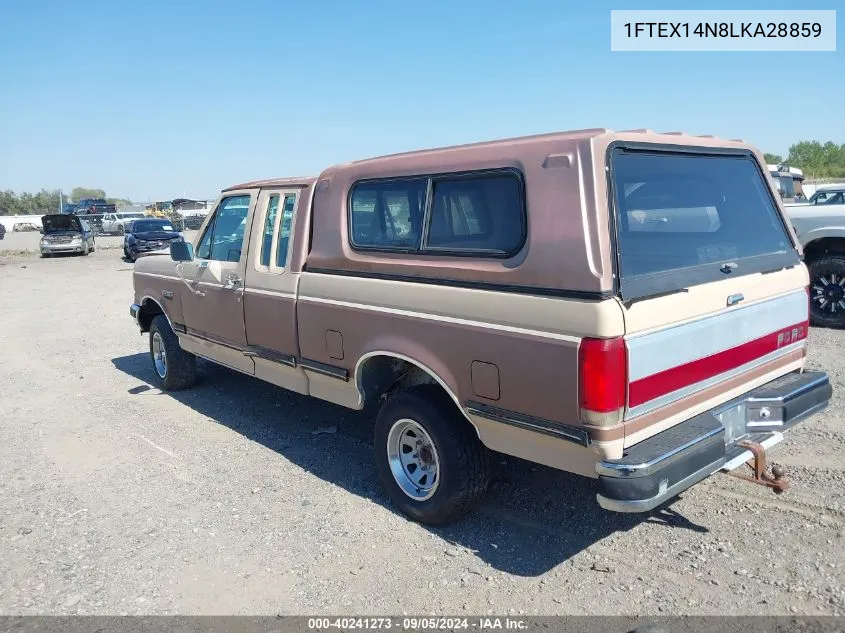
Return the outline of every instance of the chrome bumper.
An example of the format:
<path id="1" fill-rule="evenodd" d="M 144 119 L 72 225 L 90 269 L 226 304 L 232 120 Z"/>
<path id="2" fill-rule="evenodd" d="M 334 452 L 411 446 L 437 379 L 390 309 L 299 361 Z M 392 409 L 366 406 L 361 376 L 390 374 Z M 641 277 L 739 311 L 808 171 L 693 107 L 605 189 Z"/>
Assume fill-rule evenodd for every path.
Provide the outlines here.
<path id="1" fill-rule="evenodd" d="M 597 496 L 599 505 L 608 510 L 627 513 L 648 511 L 664 503 L 686 489 L 717 471 L 737 468 L 752 457 L 750 451 L 737 444 L 747 439 L 768 448 L 783 439 L 783 431 L 825 408 L 831 398 L 832 390 L 827 373 L 821 372 L 794 372 L 781 377 L 729 402 L 675 426 L 629 448 L 622 459 L 598 462 L 597 467 L 601 491 Z"/>
<path id="2" fill-rule="evenodd" d="M 130 307 L 130 314 L 133 319 L 140 328 L 140 324 L 138 318 L 141 308 L 141 306 L 133 303 Z"/>
<path id="3" fill-rule="evenodd" d="M 43 253 L 76 252 L 83 252 L 83 244 L 71 244 L 40 244 L 40 252 Z"/>

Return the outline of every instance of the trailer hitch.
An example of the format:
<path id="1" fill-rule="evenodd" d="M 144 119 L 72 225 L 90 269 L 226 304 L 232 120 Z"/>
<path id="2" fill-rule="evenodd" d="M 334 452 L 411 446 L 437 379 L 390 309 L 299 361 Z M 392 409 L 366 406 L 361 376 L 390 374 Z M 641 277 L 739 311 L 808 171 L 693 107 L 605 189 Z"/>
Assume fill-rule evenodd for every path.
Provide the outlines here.
<path id="1" fill-rule="evenodd" d="M 733 471 L 726 473 L 734 477 L 770 488 L 777 494 L 781 494 L 789 488 L 789 483 L 784 477 L 785 471 L 782 466 L 775 464 L 771 466 L 771 475 L 767 474 L 766 452 L 764 447 L 758 443 L 746 440 L 740 440 L 736 445 L 748 449 L 754 457 L 746 462 L 753 472 L 751 476 Z"/>

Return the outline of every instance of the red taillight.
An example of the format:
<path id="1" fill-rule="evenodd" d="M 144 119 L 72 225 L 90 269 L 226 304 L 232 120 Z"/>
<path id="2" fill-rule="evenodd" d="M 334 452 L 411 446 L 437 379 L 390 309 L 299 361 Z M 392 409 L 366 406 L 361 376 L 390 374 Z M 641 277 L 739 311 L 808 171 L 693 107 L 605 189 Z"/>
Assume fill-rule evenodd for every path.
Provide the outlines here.
<path id="1" fill-rule="evenodd" d="M 595 424 L 604 426 L 616 424 L 621 421 L 626 401 L 627 381 L 627 352 L 624 338 L 602 339 L 582 338 L 579 349 L 579 396 L 582 421 L 589 424 Z"/>

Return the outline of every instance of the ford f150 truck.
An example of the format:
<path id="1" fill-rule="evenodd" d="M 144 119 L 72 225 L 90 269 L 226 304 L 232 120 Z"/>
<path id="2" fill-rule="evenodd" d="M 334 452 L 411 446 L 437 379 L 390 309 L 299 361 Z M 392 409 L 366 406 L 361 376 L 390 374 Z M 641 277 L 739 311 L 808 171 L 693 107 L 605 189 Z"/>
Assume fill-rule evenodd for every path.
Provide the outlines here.
<path id="1" fill-rule="evenodd" d="M 489 449 L 597 479 L 597 502 L 606 510 L 648 512 L 716 471 L 726 471 L 781 492 L 788 486 L 782 468 L 766 466 L 767 449 L 781 440 L 786 430 L 827 406 L 832 390 L 826 373 L 804 370 L 808 329 L 808 275 L 798 243 L 759 151 L 742 142 L 673 133 L 592 129 L 413 152 L 338 165 L 314 177 L 250 182 L 225 189 L 193 242 L 172 242 L 169 255 L 147 255 L 136 262 L 131 314 L 148 338 L 153 375 L 163 390 L 187 389 L 196 382 L 199 357 L 285 388 L 355 409 L 381 401 L 374 432 L 374 455 L 380 479 L 395 504 L 410 517 L 432 525 L 452 521 L 473 506 L 487 487 Z"/>
<path id="2" fill-rule="evenodd" d="M 818 189 L 807 203 L 786 204 L 786 212 L 798 237 L 804 253 L 804 259 L 810 274 L 811 320 L 813 325 L 841 328 L 845 328 L 845 187 L 832 186 Z"/>

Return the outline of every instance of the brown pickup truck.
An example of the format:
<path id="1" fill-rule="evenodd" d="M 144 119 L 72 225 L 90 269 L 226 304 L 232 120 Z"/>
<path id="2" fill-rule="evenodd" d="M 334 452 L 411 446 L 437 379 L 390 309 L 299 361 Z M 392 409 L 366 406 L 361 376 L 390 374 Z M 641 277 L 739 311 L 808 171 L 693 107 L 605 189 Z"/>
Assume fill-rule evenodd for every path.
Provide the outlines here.
<path id="1" fill-rule="evenodd" d="M 505 453 L 598 480 L 597 502 L 605 509 L 626 512 L 650 511 L 712 473 L 753 466 L 746 478 L 780 492 L 787 486 L 780 467 L 766 468 L 766 449 L 782 439 L 784 430 L 826 407 L 832 392 L 826 373 L 804 371 L 808 325 L 808 272 L 760 152 L 742 142 L 673 133 L 592 129 L 421 151 L 349 163 L 327 169 L 317 177 L 250 182 L 225 189 L 192 243 L 172 243 L 170 254 L 142 256 L 135 265 L 132 316 L 148 337 L 155 376 L 163 390 L 185 389 L 196 383 L 197 356 L 294 391 L 358 410 L 371 400 L 383 402 L 375 424 L 374 451 L 380 478 L 397 507 L 416 520 L 434 524 L 451 521 L 469 509 L 487 488 L 489 450 Z"/>

